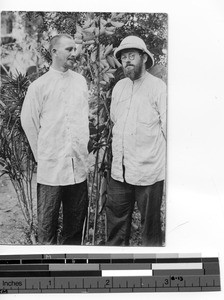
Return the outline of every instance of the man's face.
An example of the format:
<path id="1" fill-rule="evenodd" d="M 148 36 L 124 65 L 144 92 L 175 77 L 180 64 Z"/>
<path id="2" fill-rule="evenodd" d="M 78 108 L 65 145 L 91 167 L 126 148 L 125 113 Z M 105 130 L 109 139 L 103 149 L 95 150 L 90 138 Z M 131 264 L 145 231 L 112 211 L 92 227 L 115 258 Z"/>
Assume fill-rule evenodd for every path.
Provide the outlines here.
<path id="1" fill-rule="evenodd" d="M 64 68 L 64 69 L 68 69 L 73 68 L 76 58 L 76 46 L 74 40 L 66 37 L 64 37 L 60 39 L 54 48 L 55 50 L 55 54 L 54 58 L 57 63 L 57 65 Z"/>
<path id="2" fill-rule="evenodd" d="M 121 61 L 125 76 L 130 78 L 131 80 L 135 80 L 141 77 L 145 68 L 144 69 L 145 59 L 142 54 L 138 53 L 140 52 L 134 49 L 126 49 L 121 52 Z"/>

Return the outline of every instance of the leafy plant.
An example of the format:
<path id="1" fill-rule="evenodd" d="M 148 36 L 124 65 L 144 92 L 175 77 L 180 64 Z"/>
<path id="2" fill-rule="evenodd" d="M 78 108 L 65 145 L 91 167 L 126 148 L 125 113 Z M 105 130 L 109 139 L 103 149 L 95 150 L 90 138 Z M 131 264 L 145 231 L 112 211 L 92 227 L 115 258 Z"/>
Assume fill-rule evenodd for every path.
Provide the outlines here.
<path id="1" fill-rule="evenodd" d="M 0 165 L 2 166 L 0 176 L 7 174 L 11 181 L 16 192 L 17 198 L 25 220 L 28 225 L 29 238 L 32 244 L 36 243 L 35 233 L 34 214 L 32 187 L 32 180 L 35 169 L 35 163 L 25 134 L 21 126 L 20 119 L 20 114 L 21 108 L 29 82 L 27 77 L 18 73 L 16 77 L 6 76 L 2 77 L 1 96 L 0 109 L 1 107 L 0 138 Z"/>

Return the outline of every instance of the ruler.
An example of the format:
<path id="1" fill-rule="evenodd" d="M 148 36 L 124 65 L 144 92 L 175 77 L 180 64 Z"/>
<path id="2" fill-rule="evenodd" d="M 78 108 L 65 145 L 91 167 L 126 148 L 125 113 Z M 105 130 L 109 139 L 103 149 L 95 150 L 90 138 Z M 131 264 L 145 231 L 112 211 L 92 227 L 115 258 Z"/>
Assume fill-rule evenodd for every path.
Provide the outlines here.
<path id="1" fill-rule="evenodd" d="M 12 255 L 0 255 L 0 293 L 78 293 L 119 293 L 124 292 L 128 293 L 135 292 L 184 292 L 221 291 L 219 261 L 218 257 L 203 257 L 199 254 L 144 254 L 140 253 L 134 254 L 84 254 L 75 254 L 56 254 Z"/>

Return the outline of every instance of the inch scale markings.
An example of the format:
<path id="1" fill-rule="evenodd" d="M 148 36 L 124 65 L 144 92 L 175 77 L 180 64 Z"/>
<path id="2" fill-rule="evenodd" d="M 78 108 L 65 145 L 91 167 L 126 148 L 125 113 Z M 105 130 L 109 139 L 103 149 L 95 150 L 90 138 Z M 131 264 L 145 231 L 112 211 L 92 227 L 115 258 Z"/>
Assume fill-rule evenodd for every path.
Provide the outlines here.
<path id="1" fill-rule="evenodd" d="M 144 292 L 184 292 L 207 291 L 221 291 L 220 280 L 219 261 L 217 257 L 206 257 L 204 258 L 199 255 L 167 254 L 59 254 L 45 255 L 0 255 L 0 293 L 99 293 Z"/>

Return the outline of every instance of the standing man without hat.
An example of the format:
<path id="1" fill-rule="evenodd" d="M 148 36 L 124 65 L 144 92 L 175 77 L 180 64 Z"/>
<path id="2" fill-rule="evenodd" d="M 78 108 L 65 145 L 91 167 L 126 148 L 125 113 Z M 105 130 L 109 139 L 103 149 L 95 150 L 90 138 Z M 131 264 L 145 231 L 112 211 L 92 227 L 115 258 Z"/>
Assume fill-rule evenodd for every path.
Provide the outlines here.
<path id="1" fill-rule="evenodd" d="M 108 198 L 106 204 L 107 226 L 107 245 L 129 245 L 131 231 L 132 215 L 136 201 L 141 215 L 142 235 L 142 246 L 162 246 L 161 211 L 161 207 L 165 174 L 166 150 L 166 84 L 160 79 L 151 75 L 145 70 L 153 66 L 154 62 L 153 56 L 148 50 L 143 40 L 135 36 L 129 36 L 122 40 L 120 45 L 115 51 L 114 55 L 121 63 L 126 78 L 119 81 L 115 86 L 112 93 L 111 111 L 110 111 L 113 124 L 112 153 L 112 164 L 111 177 L 108 189 Z"/>
<path id="2" fill-rule="evenodd" d="M 37 164 L 37 209 L 38 231 L 38 244 L 57 244 L 57 235 L 59 212 L 62 202 L 63 213 L 62 244 L 68 244 L 70 245 L 81 244 L 83 224 L 87 213 L 88 206 L 87 183 L 87 145 L 89 140 L 88 109 L 88 91 L 86 81 L 83 76 L 71 70 L 73 68 L 76 58 L 76 46 L 72 37 L 65 34 L 53 36 L 50 42 L 50 51 L 52 58 L 52 63 L 49 71 L 30 84 L 22 107 L 21 118 L 22 125 L 26 134 Z"/>

